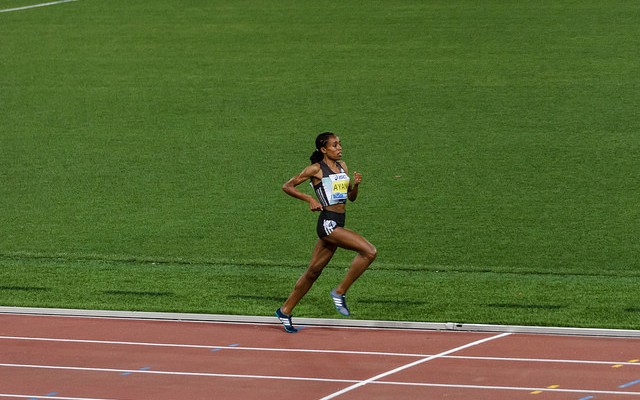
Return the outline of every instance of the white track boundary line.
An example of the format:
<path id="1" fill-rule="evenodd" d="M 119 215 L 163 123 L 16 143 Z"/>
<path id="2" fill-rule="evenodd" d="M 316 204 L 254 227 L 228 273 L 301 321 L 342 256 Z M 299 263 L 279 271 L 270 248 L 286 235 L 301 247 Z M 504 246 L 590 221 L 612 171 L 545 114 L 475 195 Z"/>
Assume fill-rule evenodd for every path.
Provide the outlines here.
<path id="1" fill-rule="evenodd" d="M 78 0 L 58 0 L 60 1 L 56 1 L 50 2 L 37 4 L 20 7 L 0 10 L 0 13 L 17 11 L 31 9 L 35 8 L 49 6 L 76 1 Z"/>
<path id="2" fill-rule="evenodd" d="M 548 388 L 521 387 L 499 386 L 463 385 L 465 384 L 441 384 L 431 383 L 409 382 L 376 381 L 371 384 L 386 385 L 408 386 L 425 387 L 454 388 L 463 389 L 486 390 L 498 390 L 521 391 L 531 392 L 536 391 L 546 392 L 567 393 L 602 395 L 625 395 L 640 396 L 640 392 L 607 391 L 599 390 L 578 389 Z"/>
<path id="3" fill-rule="evenodd" d="M 4 397 L 15 398 L 26 398 L 31 400 L 35 399 L 58 400 L 117 400 L 115 399 L 89 398 L 71 397 L 50 396 L 48 395 L 32 395 L 12 394 L 8 394 L 0 393 L 0 398 Z"/>
<path id="4" fill-rule="evenodd" d="M 228 374 L 218 373 L 196 372 L 172 371 L 148 370 L 134 370 L 111 368 L 77 367 L 69 366 L 56 366 L 46 365 L 24 364 L 0 363 L 0 367 L 36 369 L 45 369 L 69 371 L 107 372 L 121 374 L 122 373 L 160 375 L 183 376 L 210 377 L 232 378 L 251 379 L 279 380 L 298 381 L 334 382 L 341 383 L 351 383 L 358 382 L 357 380 L 337 379 L 306 377 L 281 376 L 242 374 Z"/>
<path id="5" fill-rule="evenodd" d="M 399 353 L 383 352 L 375 352 L 348 350 L 336 350 L 280 348 L 251 347 L 220 345 L 205 345 L 191 344 L 169 343 L 160 343 L 142 342 L 95 340 L 32 337 L 0 336 L 0 340 L 33 341 L 55 342 L 66 343 L 114 345 L 150 347 L 184 348 L 197 349 L 214 349 L 240 351 L 256 351 L 273 352 L 296 353 L 346 354 L 357 355 L 389 356 L 406 357 L 411 357 L 415 358 L 429 356 L 422 354 Z M 611 364 L 622 364 L 617 362 Z"/>
<path id="6" fill-rule="evenodd" d="M 360 387 L 363 381 L 342 379 L 303 377 L 273 376 L 267 375 L 226 374 L 168 371 L 138 370 L 132 370 L 109 368 L 98 368 L 18 364 L 0 364 L 0 367 L 34 369 L 47 369 L 67 371 L 79 371 L 100 372 L 179 376 L 189 376 L 218 378 L 251 379 L 290 381 L 300 381 L 334 383 L 352 383 Z M 507 386 L 491 386 L 456 384 L 448 384 L 413 382 L 375 381 L 370 381 L 368 384 L 425 387 L 450 388 L 481 390 L 498 390 L 530 392 L 534 391 L 601 395 L 619 395 L 640 396 L 640 392 L 610 391 L 582 389 L 556 388 L 519 387 Z M 74 400 L 114 400 L 112 399 L 102 399 L 46 396 L 47 399 Z M 35 396 L 0 394 L 0 397 L 17 397 L 40 398 L 46 397 L 41 395 Z M 486 340 L 498 338 L 494 337 Z M 337 392 L 333 396 L 338 396 Z M 388 375 L 393 371 L 389 371 Z"/>
<path id="7" fill-rule="evenodd" d="M 388 376 L 432 360 L 475 346 L 491 341 L 499 339 L 510 335 L 510 333 L 503 333 L 498 335 L 485 338 L 442 352 L 402 366 L 359 382 L 346 388 L 324 397 L 319 400 L 329 400 L 368 384 L 379 380 Z"/>
<path id="8" fill-rule="evenodd" d="M 208 345 L 188 344 L 121 341 L 55 338 L 10 336 L 0 336 L 0 340 L 33 341 L 86 344 L 134 346 L 149 347 L 183 348 L 192 349 L 247 351 L 279 352 L 286 353 L 346 354 L 353 355 L 395 357 L 424 358 L 434 356 L 429 354 L 384 352 L 360 351 L 352 350 L 339 350 L 280 348 L 252 347 L 235 346 L 231 347 L 227 345 Z M 455 356 L 447 355 L 440 358 L 476 361 L 491 361 L 524 362 L 597 365 L 618 365 L 631 366 L 640 368 L 640 363 L 636 363 L 625 361 L 579 360 L 577 359 L 547 359 L 504 357 L 474 356 Z"/>
<path id="9" fill-rule="evenodd" d="M 296 325 L 341 328 L 427 330 L 466 332 L 501 333 L 506 332 L 510 333 L 556 335 L 607 337 L 626 338 L 640 338 L 640 330 L 622 329 L 557 327 L 474 324 L 451 322 L 442 323 L 434 322 L 391 321 L 344 319 L 304 318 L 295 318 Z M 145 320 L 166 320 L 176 322 L 218 323 L 253 324 L 270 324 L 281 325 L 275 317 L 237 315 L 178 313 L 129 311 L 46 308 L 17 307 L 0 306 L 0 314 L 42 316 L 51 316 L 85 318 L 107 318 Z"/>

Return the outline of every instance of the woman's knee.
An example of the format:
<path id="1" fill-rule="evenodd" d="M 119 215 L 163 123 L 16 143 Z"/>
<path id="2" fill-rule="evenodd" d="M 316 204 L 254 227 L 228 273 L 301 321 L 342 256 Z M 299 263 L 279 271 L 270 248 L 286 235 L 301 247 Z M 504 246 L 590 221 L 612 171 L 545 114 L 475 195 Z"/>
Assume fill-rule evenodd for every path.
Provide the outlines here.
<path id="1" fill-rule="evenodd" d="M 376 259 L 377 255 L 377 249 L 374 245 L 369 244 L 366 249 L 365 249 L 359 253 L 371 263 Z"/>

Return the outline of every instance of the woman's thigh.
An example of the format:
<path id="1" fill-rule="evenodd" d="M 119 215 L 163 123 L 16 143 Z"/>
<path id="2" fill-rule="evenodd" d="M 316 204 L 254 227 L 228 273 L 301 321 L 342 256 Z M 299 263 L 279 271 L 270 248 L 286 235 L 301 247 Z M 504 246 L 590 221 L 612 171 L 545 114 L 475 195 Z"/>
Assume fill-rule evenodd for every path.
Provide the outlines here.
<path id="1" fill-rule="evenodd" d="M 328 236 L 322 239 L 336 246 L 347 249 L 356 251 L 362 253 L 375 253 L 376 251 L 375 247 L 366 239 L 357 233 L 345 228 L 338 227 Z"/>

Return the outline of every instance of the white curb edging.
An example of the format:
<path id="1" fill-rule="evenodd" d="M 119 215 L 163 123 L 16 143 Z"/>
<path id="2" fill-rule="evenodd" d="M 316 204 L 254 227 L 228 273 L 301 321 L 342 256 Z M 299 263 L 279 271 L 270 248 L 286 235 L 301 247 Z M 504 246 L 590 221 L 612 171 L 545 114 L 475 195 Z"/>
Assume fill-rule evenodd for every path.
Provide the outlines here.
<path id="1" fill-rule="evenodd" d="M 304 318 L 295 318 L 296 325 L 338 327 L 428 330 L 449 331 L 484 332 L 497 332 L 589 336 L 640 338 L 640 330 L 592 328 L 553 327 L 504 325 L 472 324 L 450 322 L 444 323 L 428 322 L 388 321 L 345 319 Z M 47 316 L 62 316 L 79 317 L 137 319 L 207 322 L 216 322 L 260 324 L 279 324 L 276 317 L 236 315 L 185 313 L 98 310 L 66 309 L 54 308 L 0 307 L 0 314 L 13 314 Z"/>

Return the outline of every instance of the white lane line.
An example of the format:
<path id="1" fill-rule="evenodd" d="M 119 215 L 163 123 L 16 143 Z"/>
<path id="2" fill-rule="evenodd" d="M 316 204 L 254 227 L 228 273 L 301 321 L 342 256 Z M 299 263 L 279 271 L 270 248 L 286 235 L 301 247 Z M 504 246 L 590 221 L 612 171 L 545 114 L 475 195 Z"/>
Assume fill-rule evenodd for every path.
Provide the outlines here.
<path id="1" fill-rule="evenodd" d="M 203 372 L 190 372 L 172 371 L 150 370 L 135 370 L 111 368 L 78 367 L 68 366 L 36 365 L 26 364 L 0 363 L 0 367 L 36 369 L 45 369 L 69 371 L 107 372 L 114 373 L 130 373 L 140 375 L 146 374 L 153 375 L 187 376 L 208 377 L 234 378 L 253 379 L 283 380 L 304 381 L 332 382 L 347 383 L 354 383 L 359 380 L 334 379 L 326 378 L 302 377 L 278 376 L 264 375 L 238 374 L 209 373 Z"/>
<path id="2" fill-rule="evenodd" d="M 560 393 L 591 394 L 592 395 L 619 395 L 636 396 L 640 397 L 640 392 L 611 391 L 603 390 L 578 389 L 562 388 L 547 388 L 521 387 L 499 386 L 463 385 L 465 384 L 444 384 L 430 383 L 408 382 L 377 381 L 371 383 L 378 385 L 388 385 L 405 386 L 426 387 L 449 388 L 463 389 L 484 390 L 526 391 L 525 392 L 541 391 L 539 392 Z"/>
<path id="3" fill-rule="evenodd" d="M 26 398 L 30 400 L 36 399 L 57 400 L 117 400 L 115 399 L 105 399 L 77 397 L 66 397 L 54 396 L 44 395 L 46 396 L 38 395 L 30 395 L 12 394 L 8 394 L 0 393 L 0 397 L 19 398 Z"/>
<path id="4" fill-rule="evenodd" d="M 413 362 L 380 374 L 350 386 L 320 399 L 321 400 L 329 400 L 363 386 L 379 380 L 388 376 L 413 367 L 426 362 L 463 350 L 475 346 L 491 341 L 499 339 L 510 335 L 510 333 L 505 333 L 489 337 L 466 344 Z"/>
<path id="5" fill-rule="evenodd" d="M 147 370 L 132 370 L 109 368 L 74 367 L 66 366 L 30 365 L 22 364 L 0 364 L 0 367 L 17 368 L 44 369 L 71 371 L 83 371 L 116 373 L 129 372 L 138 374 L 206 377 L 225 378 L 303 381 L 342 383 L 349 383 L 358 384 L 363 382 L 358 380 L 305 377 L 271 376 L 267 375 L 228 374 L 214 373 L 183 372 L 169 371 Z M 640 392 L 612 391 L 581 389 L 559 388 L 516 387 L 508 386 L 491 386 L 456 384 L 446 384 L 415 382 L 371 381 L 369 383 L 375 385 L 385 385 L 463 389 L 484 390 L 497 390 L 530 392 L 535 391 L 600 395 L 621 395 L 636 396 L 640 397 Z M 0 394 L 0 397 L 22 397 L 19 395 Z M 91 399 L 77 398 L 77 400 L 109 400 L 107 399 Z M 59 399 L 69 400 L 67 399 L 76 400 L 76 398 L 60 398 Z M 56 399 L 56 397 L 47 397 L 47 399 Z"/>
<path id="6" fill-rule="evenodd" d="M 640 363 L 626 361 L 626 362 L 591 360 L 569 359 L 522 358 L 514 357 L 500 357 L 478 356 L 445 356 L 444 358 L 451 359 L 485 361 L 497 361 L 514 362 L 537 363 L 555 363 L 574 364 L 597 365 L 612 365 L 631 366 L 640 367 Z"/>
<path id="7" fill-rule="evenodd" d="M 28 337 L 0 336 L 0 340 L 56 342 L 65 343 L 92 344 L 156 347 L 179 348 L 206 349 L 225 349 L 234 350 L 261 351 L 303 353 L 349 354 L 358 355 L 390 356 L 421 358 L 429 355 L 421 354 L 397 353 L 383 352 L 361 351 L 337 350 L 305 349 L 285 348 L 274 348 L 252 347 L 235 346 L 231 347 L 227 345 L 206 345 L 184 344 L 162 343 L 139 342 L 121 341 L 91 340 L 55 338 Z"/>
<path id="8" fill-rule="evenodd" d="M 56 1 L 50 2 L 37 4 L 20 7 L 0 10 L 0 13 L 17 11 L 31 9 L 35 8 L 49 6 L 64 3 L 76 1 L 78 0 L 58 0 L 60 1 Z"/>
<path id="9" fill-rule="evenodd" d="M 168 343 L 96 340 L 54 338 L 11 336 L 0 336 L 0 341 L 4 340 L 69 343 L 86 344 L 113 345 L 151 347 L 181 348 L 192 349 L 221 349 L 241 351 L 258 351 L 292 353 L 342 354 L 351 355 L 421 358 L 431 357 L 431 354 L 382 352 L 368 351 L 342 350 L 333 350 L 294 348 L 272 348 L 235 346 L 231 347 L 227 345 L 207 345 Z M 446 355 L 439 358 L 467 360 L 487 361 L 523 362 L 598 365 L 617 365 L 630 366 L 640 368 L 640 363 L 625 361 L 582 360 L 578 359 L 547 359 L 508 357 L 472 356 L 458 356 Z"/>

